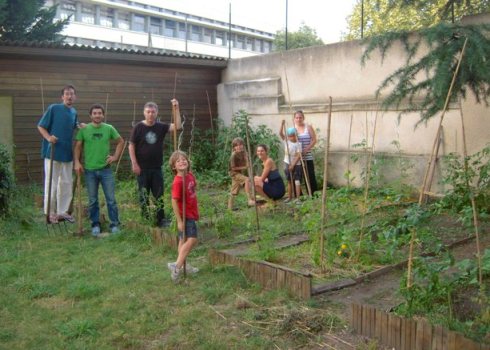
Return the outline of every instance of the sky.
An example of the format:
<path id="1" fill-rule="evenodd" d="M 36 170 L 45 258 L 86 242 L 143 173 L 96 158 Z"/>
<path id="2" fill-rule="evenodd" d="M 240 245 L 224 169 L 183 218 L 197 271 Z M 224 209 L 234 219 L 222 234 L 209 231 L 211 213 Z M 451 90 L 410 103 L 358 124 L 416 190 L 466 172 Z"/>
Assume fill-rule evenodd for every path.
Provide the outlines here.
<path id="1" fill-rule="evenodd" d="M 141 2 L 156 6 L 167 7 L 183 12 L 220 20 L 228 22 L 229 14 L 229 6 L 231 2 L 232 23 L 266 31 L 274 33 L 285 28 L 286 24 L 286 1 L 288 5 L 288 31 L 297 31 L 302 22 L 316 30 L 317 34 L 326 44 L 340 41 L 342 33 L 347 32 L 347 18 L 354 6 L 359 0 L 139 0 Z"/>

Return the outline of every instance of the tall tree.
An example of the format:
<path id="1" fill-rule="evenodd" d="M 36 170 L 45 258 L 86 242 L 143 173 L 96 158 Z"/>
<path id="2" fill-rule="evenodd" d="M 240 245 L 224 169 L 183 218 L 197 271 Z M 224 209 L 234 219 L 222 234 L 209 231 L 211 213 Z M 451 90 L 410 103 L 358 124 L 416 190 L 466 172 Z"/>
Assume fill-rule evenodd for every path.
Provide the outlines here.
<path id="1" fill-rule="evenodd" d="M 324 44 L 321 38 L 318 37 L 316 30 L 302 23 L 298 31 L 294 32 L 288 32 L 288 49 L 302 48 Z M 286 40 L 285 42 L 286 35 L 285 30 L 277 31 L 273 44 L 274 46 L 274 51 L 284 51 L 286 47 Z"/>
<path id="2" fill-rule="evenodd" d="M 56 5 L 48 8 L 44 7 L 44 0 L 0 0 L 0 41 L 14 40 L 35 41 L 45 41 L 58 42 L 63 40 L 63 36 L 59 34 L 68 22 L 68 19 L 64 20 L 54 21 L 56 13 Z"/>
<path id="3" fill-rule="evenodd" d="M 363 2 L 363 37 L 367 37 L 384 33 L 389 31 L 416 30 L 432 26 L 441 22 L 454 22 L 460 20 L 462 16 L 486 12 L 490 12 L 490 0 L 406 0 L 359 0 L 353 9 L 353 11 L 348 20 L 349 25 L 348 32 L 345 38 L 349 40 L 361 38 L 361 2 Z"/>
<path id="4" fill-rule="evenodd" d="M 396 42 L 401 42 L 407 54 L 406 64 L 385 78 L 376 92 L 377 97 L 384 91 L 388 90 L 388 94 L 384 96 L 383 107 L 399 106 L 402 101 L 408 102 L 408 107 L 402 113 L 413 111 L 421 111 L 421 117 L 420 122 L 426 121 L 443 109 L 446 97 L 449 92 L 451 81 L 456 69 L 458 57 L 462 50 L 464 42 L 467 41 L 466 48 L 450 98 L 455 101 L 458 97 L 465 98 L 468 91 L 472 92 L 478 103 L 485 103 L 488 107 L 490 94 L 490 66 L 488 62 L 490 55 L 490 25 L 465 25 L 441 23 L 432 27 L 422 29 L 415 35 L 408 31 L 390 32 L 370 38 L 367 42 L 367 47 L 362 58 L 363 64 L 374 50 L 380 50 L 383 59 L 392 45 Z M 429 47 L 421 55 L 420 52 L 422 46 Z"/>

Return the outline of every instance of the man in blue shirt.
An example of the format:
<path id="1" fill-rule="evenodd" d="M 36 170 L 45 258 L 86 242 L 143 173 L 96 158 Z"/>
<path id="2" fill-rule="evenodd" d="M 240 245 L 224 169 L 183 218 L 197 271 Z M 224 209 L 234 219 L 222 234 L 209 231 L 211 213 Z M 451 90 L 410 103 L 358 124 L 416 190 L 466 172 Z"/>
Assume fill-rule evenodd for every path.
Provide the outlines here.
<path id="1" fill-rule="evenodd" d="M 44 159 L 45 188 L 44 203 L 44 211 L 47 216 L 49 214 L 49 223 L 56 223 L 60 220 L 66 220 L 70 222 L 74 222 L 74 218 L 68 213 L 72 197 L 72 190 L 73 180 L 72 176 L 73 160 L 73 151 L 72 146 L 74 129 L 78 127 L 78 122 L 77 111 L 72 106 L 76 98 L 76 94 L 74 86 L 70 85 L 65 85 L 61 91 L 61 95 L 62 103 L 50 105 L 42 117 L 37 126 L 39 131 L 43 138 L 41 154 Z M 50 165 L 51 149 L 54 145 L 53 165 L 52 174 L 52 187 L 50 203 L 50 213 L 47 214 Z"/>

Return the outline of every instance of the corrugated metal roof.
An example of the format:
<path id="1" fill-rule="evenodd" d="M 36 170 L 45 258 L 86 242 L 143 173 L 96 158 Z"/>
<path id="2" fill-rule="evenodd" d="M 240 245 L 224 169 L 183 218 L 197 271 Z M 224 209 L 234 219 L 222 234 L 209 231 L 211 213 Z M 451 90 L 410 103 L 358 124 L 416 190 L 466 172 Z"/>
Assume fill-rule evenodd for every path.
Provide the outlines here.
<path id="1" fill-rule="evenodd" d="M 116 58 L 127 59 L 129 54 L 133 60 L 138 58 L 134 56 L 139 56 L 143 60 L 150 58 L 149 57 L 176 60 L 181 60 L 190 63 L 189 60 L 201 61 L 204 65 L 215 64 L 222 67 L 226 66 L 227 59 L 221 57 L 197 54 L 170 50 L 165 50 L 154 48 L 150 48 L 142 50 L 115 48 L 99 47 L 84 45 L 53 42 L 27 41 L 10 41 L 0 41 L 0 49 L 4 47 L 24 49 L 51 49 L 73 51 L 83 52 L 88 54 L 92 53 L 106 53 L 111 54 L 111 58 Z M 199 64 L 197 61 L 192 63 Z M 15 53 L 10 50 L 9 53 Z M 207 60 L 207 63 L 202 62 Z M 4 54 L 6 52 L 2 50 Z"/>

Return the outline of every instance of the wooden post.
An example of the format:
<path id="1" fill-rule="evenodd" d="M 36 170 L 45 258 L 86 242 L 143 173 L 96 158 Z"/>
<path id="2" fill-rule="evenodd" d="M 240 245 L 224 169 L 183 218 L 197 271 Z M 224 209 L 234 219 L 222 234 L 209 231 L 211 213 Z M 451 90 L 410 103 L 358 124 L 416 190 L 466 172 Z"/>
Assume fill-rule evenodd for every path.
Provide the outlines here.
<path id="1" fill-rule="evenodd" d="M 178 150 L 177 141 L 177 131 L 175 125 L 176 127 L 176 109 L 174 105 L 172 103 L 172 119 L 174 124 L 173 135 L 173 139 L 174 151 Z M 175 72 L 174 86 L 173 97 L 174 99 L 175 97 L 177 80 L 177 72 Z"/>
<path id="2" fill-rule="evenodd" d="M 254 204 L 256 216 L 257 238 L 258 240 L 259 238 L 259 234 L 260 228 L 258 212 L 257 203 L 256 193 L 253 172 L 251 157 L 251 149 L 250 145 L 249 128 L 248 117 L 247 115 L 246 122 L 246 138 L 247 146 L 248 160 L 247 158 L 248 164 L 248 171 L 249 179 L 254 199 Z"/>
<path id="3" fill-rule="evenodd" d="M 371 147 L 371 152 L 368 153 L 368 157 L 366 167 L 366 178 L 364 196 L 364 203 L 362 216 L 361 221 L 360 233 L 358 245 L 358 249 L 356 259 L 358 261 L 360 256 L 362 240 L 363 239 L 365 218 L 367 211 L 368 194 L 369 188 L 369 181 L 371 169 L 371 164 L 374 153 L 375 146 L 374 148 L 375 141 L 377 121 L 379 108 L 377 108 L 374 121 L 373 132 Z M 366 130 L 367 128 L 367 120 L 366 122 Z M 366 143 L 367 145 L 367 138 Z"/>
<path id="4" fill-rule="evenodd" d="M 288 162 L 289 160 L 288 166 L 292 165 L 291 164 L 291 155 L 289 149 L 288 137 L 285 122 L 283 119 L 281 128 L 282 128 L 284 135 L 284 141 L 286 146 L 286 150 L 288 155 Z M 293 171 L 290 170 L 289 173 L 289 178 L 290 185 L 291 197 L 295 197 L 292 195 L 297 192 L 296 191 L 293 179 Z M 299 197 L 299 192 L 295 195 Z M 293 198 L 289 198 L 290 201 Z"/>
<path id="5" fill-rule="evenodd" d="M 207 90 L 206 89 L 206 94 L 207 98 L 208 106 L 210 121 L 211 131 L 212 143 L 214 147 L 215 145 L 215 139 L 213 123 L 213 119 L 211 107 L 209 95 Z"/>
<path id="6" fill-rule="evenodd" d="M 324 271 L 324 248 L 325 244 L 324 239 L 324 228 L 326 223 L 327 209 L 326 203 L 327 199 L 327 194 L 328 162 L 328 158 L 330 146 L 331 121 L 332 105 L 332 97 L 329 97 L 329 109 L 327 126 L 326 143 L 324 153 L 324 170 L 323 177 L 322 200 L 322 204 L 320 236 L 320 262 L 322 271 Z"/>
<path id="7" fill-rule="evenodd" d="M 478 265 L 478 278 L 481 291 L 483 287 L 483 278 L 481 256 L 480 240 L 479 233 L 478 214 L 474 197 L 474 194 L 471 189 L 470 180 L 468 176 L 468 162 L 467 145 L 466 141 L 464 121 L 462 109 L 460 103 L 460 112 L 462 128 L 463 149 L 464 163 L 465 178 L 466 182 L 467 190 L 470 194 L 470 199 L 472 208 L 476 242 L 477 261 Z"/>
<path id="8" fill-rule="evenodd" d="M 347 157 L 348 155 L 347 164 L 347 185 L 349 190 L 351 183 L 350 185 L 351 178 L 350 173 L 351 175 L 350 168 L 350 163 L 351 139 L 352 130 L 353 118 L 353 114 L 351 114 L 350 120 L 349 133 L 348 140 Z"/>
<path id="9" fill-rule="evenodd" d="M 76 193 L 77 197 L 77 221 L 78 231 L 77 233 L 79 237 L 83 236 L 83 226 L 82 217 L 83 217 L 82 212 L 82 208 L 81 187 L 81 173 L 77 174 L 77 184 L 76 182 L 77 189 Z"/>

